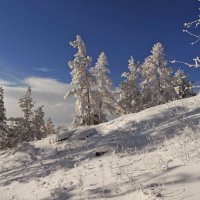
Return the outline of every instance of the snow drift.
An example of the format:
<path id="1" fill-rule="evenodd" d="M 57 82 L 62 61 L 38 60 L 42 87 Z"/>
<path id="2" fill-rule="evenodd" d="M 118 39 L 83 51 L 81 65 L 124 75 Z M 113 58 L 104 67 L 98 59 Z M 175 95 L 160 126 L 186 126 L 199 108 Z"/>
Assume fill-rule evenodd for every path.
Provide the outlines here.
<path id="1" fill-rule="evenodd" d="M 81 127 L 74 129 L 66 129 L 55 135 L 50 136 L 42 140 L 22 144 L 17 148 L 10 150 L 0 152 L 0 187 L 1 199 L 30 199 L 37 200 L 58 199 L 56 200 L 67 199 L 73 200 L 82 199 L 136 199 L 140 200 L 163 199 L 185 199 L 198 200 L 200 195 L 199 190 L 200 146 L 200 127 L 199 123 L 200 115 L 200 95 L 194 97 L 180 100 L 147 109 L 138 113 L 126 115 L 105 123 L 95 126 Z"/>

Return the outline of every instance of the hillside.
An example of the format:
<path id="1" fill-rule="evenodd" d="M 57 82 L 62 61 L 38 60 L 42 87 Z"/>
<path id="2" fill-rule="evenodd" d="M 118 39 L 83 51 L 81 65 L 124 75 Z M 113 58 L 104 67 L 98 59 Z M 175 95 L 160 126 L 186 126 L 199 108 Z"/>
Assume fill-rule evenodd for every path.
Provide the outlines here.
<path id="1" fill-rule="evenodd" d="M 200 182 L 200 121 L 200 95 L 186 99 L 179 100 L 166 104 L 147 109 L 138 113 L 125 115 L 111 121 L 95 126 L 64 130 L 56 135 L 50 136 L 42 140 L 28 143 L 24 143 L 16 149 L 4 151 L 0 151 L 0 200 L 58 200 L 99 199 L 128 200 L 132 199 L 143 200 L 157 200 L 161 199 L 172 200 L 177 199 L 199 200 L 200 192 L 199 188 Z"/>

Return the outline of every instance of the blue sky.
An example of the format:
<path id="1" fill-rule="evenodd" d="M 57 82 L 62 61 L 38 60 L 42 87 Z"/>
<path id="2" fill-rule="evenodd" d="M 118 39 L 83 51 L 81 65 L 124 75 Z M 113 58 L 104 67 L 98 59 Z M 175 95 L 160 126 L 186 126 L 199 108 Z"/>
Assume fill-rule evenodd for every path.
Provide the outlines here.
<path id="1" fill-rule="evenodd" d="M 200 43 L 193 46 L 189 44 L 195 39 L 182 32 L 184 22 L 186 22 L 196 18 L 199 13 L 198 8 L 200 3 L 196 0 L 152 0 L 150 1 L 144 0 L 44 0 L 0 0 L 0 79 L 12 81 L 16 78 L 21 79 L 32 76 L 47 77 L 53 78 L 66 83 L 70 83 L 70 70 L 66 63 L 73 58 L 75 51 L 68 43 L 74 39 L 77 34 L 80 34 L 86 43 L 88 55 L 92 56 L 94 64 L 101 51 L 105 51 L 108 58 L 111 75 L 115 85 L 119 84 L 121 73 L 127 70 L 127 60 L 131 54 L 137 60 L 142 60 L 149 55 L 152 45 L 159 41 L 165 46 L 166 54 L 169 59 L 176 59 L 186 61 L 190 61 L 192 57 L 198 55 L 200 48 Z M 175 65 L 171 65 L 175 69 L 181 67 L 189 74 L 191 79 L 199 81 L 200 69 L 189 69 L 185 66 Z M 47 67 L 51 71 L 45 70 Z M 43 70 L 39 71 L 40 67 Z"/>
<path id="2" fill-rule="evenodd" d="M 189 44 L 195 39 L 182 32 L 183 23 L 196 19 L 199 13 L 198 8 L 200 4 L 197 0 L 91 0 L 0 0 L 0 84 L 5 88 L 5 104 L 7 117 L 14 117 L 22 114 L 18 106 L 18 99 L 24 95 L 28 85 L 32 87 L 33 97 L 37 102 L 37 106 L 44 105 L 44 109 L 46 118 L 51 117 L 56 125 L 63 124 L 70 124 L 74 114 L 74 99 L 69 99 L 64 102 L 63 97 L 70 87 L 70 69 L 67 64 L 69 60 L 72 60 L 75 53 L 75 49 L 69 45 L 70 41 L 74 40 L 77 34 L 81 35 L 86 44 L 88 55 L 92 57 L 94 65 L 100 52 L 104 51 L 107 56 L 111 73 L 110 75 L 114 82 L 114 86 L 118 86 L 121 80 L 121 73 L 128 70 L 128 60 L 131 54 L 137 60 L 143 61 L 148 56 L 153 45 L 157 42 L 161 42 L 165 47 L 167 57 L 171 60 L 175 59 L 190 62 L 194 56 L 199 55 L 200 43 L 193 46 Z M 199 81 L 200 73 L 200 69 L 191 69 L 186 66 L 176 65 L 172 65 L 174 70 L 181 68 L 187 72 L 192 80 Z"/>

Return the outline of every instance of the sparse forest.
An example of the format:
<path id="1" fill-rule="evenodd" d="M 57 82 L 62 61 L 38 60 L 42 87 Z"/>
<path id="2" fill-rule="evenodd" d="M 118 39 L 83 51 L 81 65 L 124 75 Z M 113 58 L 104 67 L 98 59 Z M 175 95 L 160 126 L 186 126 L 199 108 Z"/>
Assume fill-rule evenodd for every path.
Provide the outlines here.
<path id="1" fill-rule="evenodd" d="M 44 116 L 45 114 L 43 110 L 43 106 L 39 106 L 36 110 L 33 110 L 34 106 L 36 102 L 33 100 L 32 96 L 32 92 L 30 87 L 28 87 L 27 91 L 25 95 L 25 96 L 20 99 L 19 100 L 19 106 L 23 115 L 20 117 L 12 117 L 7 119 L 6 116 L 6 110 L 4 106 L 4 91 L 2 87 L 0 87 L 0 149 L 4 149 L 14 147 L 23 142 L 27 142 L 41 139 L 47 136 L 47 135 L 55 133 L 54 125 L 50 118 L 47 121 L 45 125 Z"/>
<path id="2" fill-rule="evenodd" d="M 122 74 L 123 79 L 118 89 L 113 88 L 112 81 L 108 75 L 110 72 L 107 65 L 108 62 L 105 53 L 101 53 L 96 64 L 92 68 L 92 58 L 87 55 L 86 50 L 86 45 L 79 34 L 74 41 L 69 44 L 78 50 L 73 61 L 69 61 L 69 66 L 71 69 L 71 76 L 72 78 L 71 85 L 75 87 L 66 94 L 65 98 L 74 95 L 76 99 L 75 106 L 75 114 L 72 126 L 76 127 L 82 125 L 93 125 L 106 122 L 109 115 L 119 115 L 138 112 L 147 108 L 169 102 L 174 100 L 194 96 L 197 94 L 193 91 L 194 85 L 187 77 L 187 76 L 181 69 L 174 73 L 170 67 L 164 52 L 164 48 L 161 43 L 157 43 L 152 47 L 151 54 L 142 62 L 136 62 L 132 55 L 128 61 L 128 67 L 129 71 Z"/>
<path id="3" fill-rule="evenodd" d="M 110 72 L 106 55 L 104 52 L 101 53 L 94 67 L 92 65 L 92 58 L 87 55 L 86 46 L 79 34 L 74 41 L 69 44 L 78 50 L 73 61 L 69 61 L 68 65 L 71 69 L 71 75 L 72 79 L 71 84 L 74 88 L 68 92 L 65 97 L 66 98 L 72 95 L 76 97 L 75 108 L 75 115 L 71 126 L 76 127 L 83 125 L 94 125 L 106 122 L 108 117 L 111 116 L 135 113 L 151 107 L 169 102 L 175 100 L 195 96 L 196 94 L 193 89 L 194 85 L 187 77 L 183 70 L 179 70 L 174 73 L 170 67 L 165 55 L 162 43 L 157 43 L 152 47 L 151 54 L 142 62 L 136 62 L 132 55 L 128 61 L 128 72 L 125 72 L 121 75 L 123 79 L 118 88 L 114 88 L 110 77 L 108 76 Z M 0 148 L 14 147 L 21 142 L 26 141 L 30 141 L 43 138 L 50 134 L 55 133 L 55 129 L 50 117 L 45 125 L 43 106 L 38 107 L 37 109 L 33 110 L 35 103 L 31 95 L 31 88 L 29 87 L 24 97 L 19 100 L 19 106 L 21 109 L 23 116 L 15 118 L 12 117 L 7 120 L 4 104 L 4 91 L 2 87 L 0 89 L 0 125 L 1 133 Z"/>

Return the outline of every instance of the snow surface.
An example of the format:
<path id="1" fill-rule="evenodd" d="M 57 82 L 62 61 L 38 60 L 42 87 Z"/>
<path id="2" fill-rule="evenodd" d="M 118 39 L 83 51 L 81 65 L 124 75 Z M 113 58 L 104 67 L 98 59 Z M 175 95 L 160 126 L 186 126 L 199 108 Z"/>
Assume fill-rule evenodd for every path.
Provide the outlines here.
<path id="1" fill-rule="evenodd" d="M 200 111 L 200 94 L 198 96 L 173 102 L 147 109 L 141 112 L 133 114 L 125 115 L 114 120 L 96 126 L 82 127 L 75 129 L 66 129 L 56 135 L 50 136 L 42 140 L 21 144 L 18 148 L 5 151 L 0 151 L 0 200 L 67 200 L 89 199 L 136 200 L 157 200 L 161 199 L 172 200 L 179 200 L 183 199 L 192 200 L 200 200 L 200 194 Z"/>

